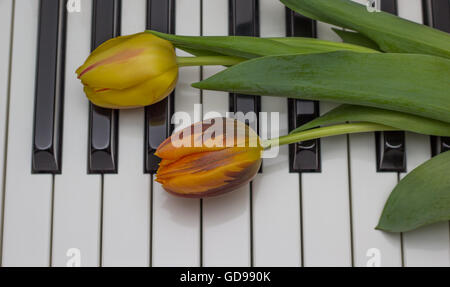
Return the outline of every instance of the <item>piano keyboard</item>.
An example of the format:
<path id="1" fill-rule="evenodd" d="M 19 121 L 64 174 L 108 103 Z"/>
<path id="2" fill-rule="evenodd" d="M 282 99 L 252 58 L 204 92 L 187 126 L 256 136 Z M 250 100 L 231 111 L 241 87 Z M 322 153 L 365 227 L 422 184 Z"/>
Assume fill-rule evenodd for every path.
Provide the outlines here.
<path id="1" fill-rule="evenodd" d="M 189 84 L 220 71 L 222 67 L 187 67 L 180 70 L 179 81 L 173 94 L 158 104 L 139 110 L 112 111 L 89 105 L 74 72 L 94 48 L 111 37 L 139 32 L 146 28 L 185 35 L 246 35 L 267 37 L 300 36 L 339 41 L 329 25 L 294 13 L 275 0 L 6 0 L 0 2 L 0 62 L 0 187 L 0 266 L 71 266 L 75 255 L 82 266 L 432 266 L 450 266 L 449 222 L 443 222 L 404 234 L 389 234 L 374 230 L 385 202 L 391 190 L 407 173 L 432 156 L 450 149 L 450 139 L 399 132 L 359 134 L 305 142 L 281 148 L 278 158 L 264 159 L 262 169 L 253 182 L 237 191 L 220 197 L 201 200 L 177 198 L 168 194 L 153 180 L 159 160 L 152 154 L 163 139 L 182 126 L 169 122 L 174 112 L 185 112 L 192 117 L 199 108 L 205 118 L 224 116 L 228 111 L 280 112 L 279 135 L 283 134 L 337 106 L 331 103 L 239 95 L 195 90 Z M 450 2 L 442 0 L 381 0 L 381 9 L 407 19 L 450 32 Z"/>

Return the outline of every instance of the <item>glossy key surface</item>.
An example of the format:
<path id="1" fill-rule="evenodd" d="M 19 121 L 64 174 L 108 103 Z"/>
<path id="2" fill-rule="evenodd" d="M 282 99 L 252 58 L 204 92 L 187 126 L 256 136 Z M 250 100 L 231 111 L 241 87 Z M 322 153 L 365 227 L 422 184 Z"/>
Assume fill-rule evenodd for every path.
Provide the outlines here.
<path id="1" fill-rule="evenodd" d="M 375 138 L 376 142 L 377 164 L 377 170 L 381 172 L 402 172 L 406 170 L 406 164 L 405 141 L 405 136 L 404 132 L 390 131 L 388 132 L 377 132 Z"/>
<path id="2" fill-rule="evenodd" d="M 94 174 L 115 173 L 117 172 L 118 159 L 117 155 L 118 143 L 118 112 L 113 110 L 103 108 L 90 104 L 90 120 L 88 162 L 88 173 Z M 118 36 L 120 32 L 120 14 L 121 0 L 94 0 L 93 5 L 92 33 L 91 48 L 93 50 L 107 40 L 114 37 Z"/>
<path id="3" fill-rule="evenodd" d="M 291 172 L 320 172 L 321 168 L 320 151 L 320 140 L 311 140 L 291 145 L 290 146 L 290 156 L 289 160 Z M 292 130 L 314 119 L 319 116 L 319 103 L 315 101 L 289 99 L 288 103 L 290 130 Z"/>
<path id="4" fill-rule="evenodd" d="M 36 80 L 34 122 L 33 131 L 34 129 L 32 160 L 32 173 L 61 173 L 61 168 L 62 118 L 64 91 L 64 64 L 65 52 L 66 22 L 66 12 L 65 1 L 55 0 L 40 0 L 38 34 Z"/>

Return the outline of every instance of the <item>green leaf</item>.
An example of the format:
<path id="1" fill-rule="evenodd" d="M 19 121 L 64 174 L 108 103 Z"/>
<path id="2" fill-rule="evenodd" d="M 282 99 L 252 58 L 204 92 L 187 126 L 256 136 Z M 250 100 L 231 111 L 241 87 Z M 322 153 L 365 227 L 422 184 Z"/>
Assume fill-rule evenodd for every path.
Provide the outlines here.
<path id="1" fill-rule="evenodd" d="M 446 221 L 450 220 L 450 152 L 446 152 L 437 156 L 418 167 L 405 177 L 394 189 L 385 205 L 384 209 L 376 229 L 392 232 L 404 232 L 413 230 L 422 226 L 442 221 Z"/>
<path id="2" fill-rule="evenodd" d="M 254 58 L 269 55 L 296 54 L 297 48 L 283 44 L 279 42 L 264 38 L 249 37 L 241 36 L 182 36 L 170 34 L 166 34 L 154 31 L 147 31 L 159 37 L 171 42 L 176 46 L 181 46 L 195 50 L 204 50 L 224 55 L 235 56 L 246 58 Z"/>
<path id="3" fill-rule="evenodd" d="M 314 38 L 292 37 L 281 37 L 279 38 L 269 38 L 272 40 L 294 47 L 298 49 L 297 54 L 317 53 L 330 52 L 344 50 L 358 52 L 375 53 L 379 49 L 376 44 L 372 42 L 375 49 L 366 46 L 360 45 L 355 45 L 352 43 L 346 43 L 327 41 Z"/>
<path id="4" fill-rule="evenodd" d="M 348 122 L 367 122 L 381 124 L 393 127 L 400 130 L 409 131 L 422 134 L 441 136 L 450 136 L 450 124 L 443 122 L 405 113 L 382 109 L 369 107 L 350 105 L 344 104 L 330 111 L 322 116 L 311 121 L 306 124 L 299 127 L 290 133 L 296 133 L 302 131 L 307 130 L 321 126 L 338 124 Z"/>
<path id="5" fill-rule="evenodd" d="M 441 121 L 450 122 L 450 82 L 449 78 L 450 60 L 438 57 L 423 55 L 380 53 L 356 53 L 343 51 L 329 53 L 317 54 L 274 56 L 260 58 L 249 60 L 229 68 L 201 82 L 191 85 L 197 88 L 207 90 L 215 90 L 254 95 L 278 96 L 290 98 L 320 100 L 374 107 L 408 113 Z"/>
<path id="6" fill-rule="evenodd" d="M 175 47 L 184 51 L 197 57 L 206 56 L 223 56 L 223 54 L 213 52 L 205 50 L 195 49 L 194 49 L 180 45 L 176 46 Z"/>
<path id="7" fill-rule="evenodd" d="M 272 55 L 301 54 L 308 53 L 318 53 L 342 50 L 347 50 L 359 52 L 376 52 L 374 50 L 350 44 L 327 41 L 309 38 L 294 37 L 274 38 L 264 38 L 237 36 L 182 36 L 151 31 L 147 31 L 159 37 L 169 41 L 176 47 L 184 50 L 196 56 L 213 55 L 221 55 L 236 56 L 246 58 L 253 58 Z"/>
<path id="8" fill-rule="evenodd" d="M 374 50 L 378 50 L 380 49 L 376 43 L 371 40 L 360 33 L 351 31 L 347 31 L 339 29 L 333 28 L 331 29 L 346 43 L 357 45 L 369 48 Z"/>
<path id="9" fill-rule="evenodd" d="M 347 123 L 311 129 L 303 131 L 300 131 L 276 138 L 271 139 L 263 141 L 263 147 L 268 148 L 272 146 L 278 146 L 311 140 L 339 135 L 358 133 L 372 132 L 379 131 L 397 131 L 399 130 L 393 127 L 375 123 L 365 122 L 359 122 L 355 123 Z"/>
<path id="10" fill-rule="evenodd" d="M 321 100 L 375 107 L 408 113 L 441 121 L 450 122 L 450 60 L 427 55 L 380 53 L 357 53 L 345 51 L 317 54 L 272 56 L 249 60 L 229 68 L 201 82 L 192 85 L 200 89 L 225 91 L 254 95 L 276 96 L 303 99 Z"/>
<path id="11" fill-rule="evenodd" d="M 307 17 L 311 18 L 345 28 L 357 31 L 376 42 L 381 49 L 386 52 L 429 54 L 443 57 L 450 58 L 450 35 L 444 32 L 397 17 L 388 13 L 382 12 L 370 13 L 365 6 L 349 0 L 280 0 L 289 8 Z"/>

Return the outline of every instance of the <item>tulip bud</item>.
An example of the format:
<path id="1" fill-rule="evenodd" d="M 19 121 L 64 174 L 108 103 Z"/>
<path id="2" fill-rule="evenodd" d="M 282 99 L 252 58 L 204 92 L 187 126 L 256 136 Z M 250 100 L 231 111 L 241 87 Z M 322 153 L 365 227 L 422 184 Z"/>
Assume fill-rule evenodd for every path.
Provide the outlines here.
<path id="1" fill-rule="evenodd" d="M 133 35 L 114 38 L 107 41 L 94 50 L 82 66 L 77 69 L 76 73 L 83 84 L 86 95 L 93 104 L 108 108 L 135 108 L 150 105 L 162 100 L 172 92 L 176 84 L 178 73 L 178 67 L 176 63 L 176 57 L 173 45 L 167 41 L 148 33 L 139 33 Z"/>
<path id="2" fill-rule="evenodd" d="M 163 142 L 158 148 L 155 154 L 162 159 L 156 175 L 156 181 L 160 183 L 167 192 L 183 197 L 198 198 L 216 196 L 233 190 L 250 182 L 256 176 L 261 164 L 261 156 L 263 149 L 259 138 L 255 131 L 243 123 L 234 119 L 226 118 L 217 118 L 196 123 L 174 134 Z"/>

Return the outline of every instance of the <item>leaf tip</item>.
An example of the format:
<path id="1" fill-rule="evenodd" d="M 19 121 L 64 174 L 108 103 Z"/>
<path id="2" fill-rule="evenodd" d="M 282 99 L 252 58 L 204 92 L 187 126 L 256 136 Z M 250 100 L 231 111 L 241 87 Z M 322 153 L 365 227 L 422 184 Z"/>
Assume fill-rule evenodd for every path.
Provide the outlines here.
<path id="1" fill-rule="evenodd" d="M 202 89 L 202 81 L 198 82 L 196 82 L 191 84 L 191 86 L 198 89 Z"/>
<path id="2" fill-rule="evenodd" d="M 380 231 L 392 233 L 397 233 L 401 232 L 408 231 L 408 230 L 401 228 L 400 228 L 397 226 L 391 226 L 388 224 L 386 225 L 381 222 L 381 218 L 378 224 L 374 229 Z"/>

